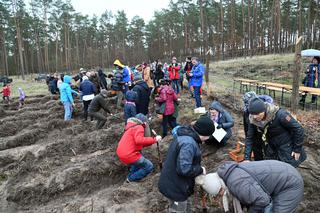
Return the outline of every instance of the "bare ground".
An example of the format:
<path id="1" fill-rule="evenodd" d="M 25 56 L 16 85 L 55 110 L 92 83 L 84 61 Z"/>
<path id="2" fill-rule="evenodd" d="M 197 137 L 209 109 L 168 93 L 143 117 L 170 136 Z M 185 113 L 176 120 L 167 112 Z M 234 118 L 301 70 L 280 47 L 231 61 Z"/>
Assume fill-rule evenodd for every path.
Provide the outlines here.
<path id="1" fill-rule="evenodd" d="M 14 102 L 9 107 L 0 105 L 0 212 L 50 212 L 54 213 L 85 212 L 166 212 L 168 202 L 159 192 L 157 188 L 159 173 L 157 154 L 155 145 L 145 149 L 144 155 L 154 163 L 156 170 L 142 182 L 126 184 L 127 168 L 119 162 L 114 151 L 123 132 L 124 125 L 122 112 L 114 111 L 115 117 L 109 117 L 106 125 L 100 130 L 95 130 L 95 123 L 82 121 L 80 103 L 74 114 L 74 119 L 70 122 L 63 121 L 63 107 L 55 97 L 38 95 L 27 99 L 25 107 L 19 112 L 16 107 L 18 103 Z M 305 199 L 299 207 L 298 212 L 320 212 L 320 207 L 318 203 L 320 198 L 319 173 L 320 154 L 319 115 L 311 115 L 307 117 L 302 115 L 299 119 L 306 128 L 306 150 L 308 154 L 308 159 L 299 170 L 305 179 Z M 231 112 L 235 119 L 234 135 L 227 146 L 218 150 L 214 147 L 202 145 L 204 164 L 209 171 L 213 171 L 222 161 L 229 160 L 228 153 L 235 145 L 236 141 L 243 139 L 242 121 L 238 102 L 231 95 L 215 96 Z M 195 103 L 185 94 L 182 99 L 179 124 L 188 124 L 197 117 L 190 112 Z M 194 212 L 200 212 L 201 207 L 199 189 L 192 198 Z M 160 146 L 163 159 L 170 142 L 171 136 L 164 139 Z M 221 212 L 219 205 L 208 200 L 209 212 Z M 160 120 L 153 116 L 150 126 L 160 132 Z M 210 96 L 203 104 L 207 105 L 214 99 Z M 110 100 L 110 108 L 114 109 L 114 102 Z"/>

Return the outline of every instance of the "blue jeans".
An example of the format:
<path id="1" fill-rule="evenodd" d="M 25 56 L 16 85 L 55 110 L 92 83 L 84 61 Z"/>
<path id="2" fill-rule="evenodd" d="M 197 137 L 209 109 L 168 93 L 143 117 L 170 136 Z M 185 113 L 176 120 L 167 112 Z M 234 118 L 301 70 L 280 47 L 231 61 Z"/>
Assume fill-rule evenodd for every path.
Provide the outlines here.
<path id="1" fill-rule="evenodd" d="M 138 181 L 145 177 L 153 171 L 154 167 L 151 161 L 150 161 L 142 156 L 140 159 L 133 163 L 129 165 L 130 171 L 128 176 L 128 180 L 131 181 Z"/>
<path id="2" fill-rule="evenodd" d="M 180 90 L 179 85 L 179 80 L 175 79 L 176 80 L 172 80 L 172 86 L 174 90 L 176 93 L 177 94 L 179 94 Z"/>
<path id="3" fill-rule="evenodd" d="M 176 118 L 172 115 L 163 115 L 162 128 L 163 126 L 163 132 L 162 136 L 164 137 L 167 136 L 168 127 L 168 123 L 173 130 L 177 125 Z"/>
<path id="4" fill-rule="evenodd" d="M 201 99 L 200 88 L 202 87 L 198 86 L 193 86 L 194 90 L 194 94 L 196 102 L 196 108 L 203 106 L 201 104 Z"/>
<path id="5" fill-rule="evenodd" d="M 63 103 L 65 112 L 64 116 L 64 120 L 66 121 L 71 120 L 73 108 L 72 109 L 72 104 L 69 102 L 65 102 Z"/>

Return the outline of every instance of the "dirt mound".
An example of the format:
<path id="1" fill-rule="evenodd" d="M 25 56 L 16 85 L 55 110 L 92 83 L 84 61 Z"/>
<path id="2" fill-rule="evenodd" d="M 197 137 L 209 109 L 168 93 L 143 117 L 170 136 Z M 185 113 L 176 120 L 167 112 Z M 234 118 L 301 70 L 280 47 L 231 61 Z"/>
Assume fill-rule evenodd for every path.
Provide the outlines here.
<path id="1" fill-rule="evenodd" d="M 115 116 L 110 117 L 102 130 L 96 130 L 94 122 L 82 122 L 82 107 L 78 102 L 72 121 L 67 122 L 63 120 L 63 107 L 57 97 L 45 96 L 28 97 L 25 107 L 18 111 L 13 106 L 3 114 L 0 107 L 0 212 L 114 212 L 167 212 L 168 200 L 159 193 L 157 185 L 159 176 L 158 155 L 155 145 L 144 150 L 144 155 L 154 163 L 155 171 L 146 179 L 138 183 L 126 183 L 127 167 L 120 163 L 115 153 L 117 144 L 124 131 L 123 111 L 115 110 L 113 98 L 109 100 L 110 108 Z M 319 120 L 313 119 L 310 124 L 311 118 L 302 117 L 300 121 L 305 127 L 308 158 L 300 169 L 305 181 L 305 199 L 299 208 L 299 212 L 318 212 L 319 188 L 318 183 L 320 176 L 319 170 L 320 150 L 317 141 L 319 141 Z M 201 148 L 203 152 L 203 163 L 209 171 L 213 171 L 222 161 L 229 160 L 228 153 L 238 139 L 243 137 L 240 101 L 228 94 L 216 95 L 202 102 L 207 106 L 213 100 L 219 100 L 232 114 L 236 121 L 234 129 L 234 135 L 228 145 L 220 149 L 211 146 L 203 145 Z M 194 106 L 194 102 L 187 93 L 182 96 L 179 124 L 187 124 L 199 117 L 191 112 Z M 197 188 L 195 195 L 191 198 L 194 212 L 201 211 L 200 195 Z M 160 144 L 161 155 L 163 160 L 173 136 L 168 136 Z M 152 114 L 150 126 L 160 133 L 161 129 L 161 120 Z M 209 212 L 222 212 L 216 203 L 208 201 Z"/>

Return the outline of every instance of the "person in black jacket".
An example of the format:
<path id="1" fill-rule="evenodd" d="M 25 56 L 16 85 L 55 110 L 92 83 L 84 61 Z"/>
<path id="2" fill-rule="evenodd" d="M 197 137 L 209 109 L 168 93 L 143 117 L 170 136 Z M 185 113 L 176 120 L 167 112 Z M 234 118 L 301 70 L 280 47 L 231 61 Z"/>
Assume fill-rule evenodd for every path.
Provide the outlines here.
<path id="1" fill-rule="evenodd" d="M 259 98 L 255 98 L 250 101 L 248 110 L 250 114 L 249 117 L 250 122 L 245 142 L 245 160 L 250 160 L 250 157 L 254 140 L 256 134 L 262 133 L 262 139 L 266 146 L 265 155 L 265 159 L 274 159 L 286 162 L 297 168 L 307 157 L 303 147 L 304 133 L 303 127 L 294 119 L 290 113 L 272 104 L 265 103 Z"/>
<path id="2" fill-rule="evenodd" d="M 107 75 L 104 74 L 102 69 L 100 68 L 98 71 L 98 75 L 100 82 L 101 88 L 103 89 L 107 89 L 107 83 L 106 79 Z"/>
<path id="3" fill-rule="evenodd" d="M 89 113 L 89 115 L 97 119 L 97 123 L 96 125 L 97 129 L 101 129 L 104 125 L 106 123 L 107 119 L 103 114 L 99 113 L 99 112 L 101 108 L 108 113 L 111 114 L 110 110 L 107 107 L 107 100 L 106 102 L 107 94 L 107 90 L 103 89 L 102 89 L 99 95 L 95 96 L 93 100 L 91 102 L 88 109 Z"/>
<path id="4" fill-rule="evenodd" d="M 195 178 L 200 175 L 206 173 L 204 167 L 201 167 L 201 153 L 199 145 L 201 142 L 207 140 L 214 131 L 214 126 L 212 120 L 206 116 L 201 116 L 193 126 L 178 126 L 173 131 L 174 139 L 170 144 L 160 177 L 158 185 L 160 192 L 169 199 L 169 212 L 189 212 L 190 210 L 188 199 L 194 192 Z"/>
<path id="5" fill-rule="evenodd" d="M 140 74 L 136 74 L 134 78 L 135 85 L 132 90 L 136 92 L 137 93 L 137 97 L 135 102 L 136 104 L 136 108 L 137 114 L 141 113 L 145 115 L 149 114 L 148 113 L 148 110 L 150 98 L 150 91 L 148 86 L 146 82 L 142 80 L 142 76 Z"/>
<path id="6" fill-rule="evenodd" d="M 250 124 L 249 117 L 249 113 L 248 109 L 250 100 L 257 97 L 261 99 L 263 102 L 272 104 L 273 102 L 273 98 L 267 95 L 258 95 L 253 91 L 249 91 L 243 95 L 243 101 L 244 105 L 243 112 L 243 123 L 245 136 L 247 136 L 249 124 Z M 264 154 L 265 147 L 264 143 L 262 140 L 262 135 L 260 131 L 259 133 L 255 134 L 254 139 L 253 138 L 254 143 L 252 145 L 252 151 L 254 155 L 254 160 L 256 161 L 263 160 L 264 158 Z"/>
<path id="7" fill-rule="evenodd" d="M 164 80 L 163 64 L 162 66 L 161 62 L 159 62 L 156 67 L 155 73 L 155 77 L 156 85 L 159 86 L 160 84 L 160 82 L 163 78 Z"/>

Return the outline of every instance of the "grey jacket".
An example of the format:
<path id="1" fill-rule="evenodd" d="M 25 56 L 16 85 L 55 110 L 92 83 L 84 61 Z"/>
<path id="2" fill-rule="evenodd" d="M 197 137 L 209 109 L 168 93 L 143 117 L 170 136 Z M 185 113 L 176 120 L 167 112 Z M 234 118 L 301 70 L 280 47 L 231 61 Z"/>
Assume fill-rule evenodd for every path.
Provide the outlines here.
<path id="1" fill-rule="evenodd" d="M 223 179 L 231 194 L 237 198 L 243 204 L 249 207 L 249 213 L 257 212 L 263 212 L 263 210 L 272 200 L 273 205 L 272 212 L 290 213 L 294 211 L 302 199 L 303 197 L 303 179 L 297 170 L 289 164 L 280 161 L 270 160 L 265 161 L 245 162 L 239 164 L 229 161 L 226 162 L 218 168 L 218 175 Z"/>

